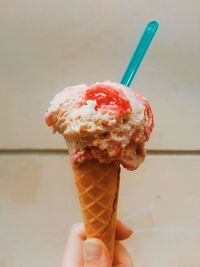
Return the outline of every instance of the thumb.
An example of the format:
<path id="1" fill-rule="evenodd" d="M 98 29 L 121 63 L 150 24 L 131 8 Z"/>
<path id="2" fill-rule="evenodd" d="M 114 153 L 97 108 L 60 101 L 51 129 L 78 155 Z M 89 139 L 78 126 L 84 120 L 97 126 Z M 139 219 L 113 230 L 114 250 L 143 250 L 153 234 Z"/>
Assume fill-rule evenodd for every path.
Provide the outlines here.
<path id="1" fill-rule="evenodd" d="M 89 238 L 91 239 L 88 239 L 83 242 L 84 260 L 84 267 L 110 267 L 112 266 L 111 259 L 109 252 L 107 248 L 103 242 L 101 240 L 93 238 Z"/>

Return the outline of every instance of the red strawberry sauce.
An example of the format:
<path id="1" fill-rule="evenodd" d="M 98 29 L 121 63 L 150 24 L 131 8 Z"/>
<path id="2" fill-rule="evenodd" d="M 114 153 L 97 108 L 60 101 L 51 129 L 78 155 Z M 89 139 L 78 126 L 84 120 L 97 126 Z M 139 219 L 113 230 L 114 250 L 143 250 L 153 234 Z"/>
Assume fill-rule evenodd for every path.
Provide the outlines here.
<path id="1" fill-rule="evenodd" d="M 123 92 L 116 90 L 111 87 L 107 85 L 96 85 L 94 86 L 89 88 L 86 92 L 85 99 L 88 100 L 94 100 L 96 101 L 96 105 L 95 109 L 97 110 L 106 106 L 114 107 L 118 109 L 117 110 L 118 116 L 127 115 L 125 114 L 130 114 L 132 109 L 128 99 L 126 97 L 123 93 Z"/>

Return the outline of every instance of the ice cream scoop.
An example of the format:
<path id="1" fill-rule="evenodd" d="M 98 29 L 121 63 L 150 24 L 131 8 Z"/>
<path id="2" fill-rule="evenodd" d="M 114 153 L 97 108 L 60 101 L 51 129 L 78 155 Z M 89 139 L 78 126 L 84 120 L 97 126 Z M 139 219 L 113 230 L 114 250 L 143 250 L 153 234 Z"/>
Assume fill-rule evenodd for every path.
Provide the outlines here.
<path id="1" fill-rule="evenodd" d="M 85 84 L 66 88 L 60 93 L 56 95 L 51 103 L 49 108 L 46 113 L 45 118 L 48 126 L 52 127 L 53 132 L 57 132 L 63 135 L 70 149 L 70 152 L 72 164 L 78 166 L 87 160 L 96 159 L 101 163 L 109 163 L 114 161 L 117 164 L 121 164 L 129 170 L 133 170 L 137 168 L 144 159 L 146 153 L 144 145 L 148 140 L 154 124 L 152 110 L 147 100 L 143 97 L 129 88 L 121 84 L 106 81 L 93 84 L 89 86 Z"/>

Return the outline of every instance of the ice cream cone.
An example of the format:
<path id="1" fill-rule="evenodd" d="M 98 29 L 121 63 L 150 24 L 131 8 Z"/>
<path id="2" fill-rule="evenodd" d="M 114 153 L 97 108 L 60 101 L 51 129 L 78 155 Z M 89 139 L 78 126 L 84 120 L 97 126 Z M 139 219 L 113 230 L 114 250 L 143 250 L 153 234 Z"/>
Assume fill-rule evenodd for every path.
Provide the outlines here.
<path id="1" fill-rule="evenodd" d="M 112 257 L 113 257 L 113 254 L 115 242 L 116 218 L 117 214 L 117 206 L 119 186 L 120 171 L 120 167 L 114 162 L 108 164 L 104 163 L 100 163 L 97 159 L 93 159 L 85 162 L 78 167 L 73 166 L 73 170 L 75 178 L 82 212 L 86 230 L 87 238 L 91 238 L 92 237 L 101 239 L 106 245 Z"/>

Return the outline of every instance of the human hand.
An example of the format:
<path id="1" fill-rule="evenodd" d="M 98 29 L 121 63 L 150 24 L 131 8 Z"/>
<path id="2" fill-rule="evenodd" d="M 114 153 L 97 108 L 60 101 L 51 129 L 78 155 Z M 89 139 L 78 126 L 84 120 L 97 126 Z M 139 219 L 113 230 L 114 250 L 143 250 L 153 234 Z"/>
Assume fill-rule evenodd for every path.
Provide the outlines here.
<path id="1" fill-rule="evenodd" d="M 63 260 L 62 267 L 119 267 L 133 267 L 131 259 L 127 251 L 120 241 L 129 238 L 133 231 L 119 221 L 117 221 L 116 230 L 116 240 L 113 265 L 112 264 L 110 255 L 108 250 L 104 243 L 100 239 L 92 238 L 86 239 L 86 235 L 83 223 L 74 224 L 71 230 L 68 238 L 67 245 L 65 251 Z"/>

